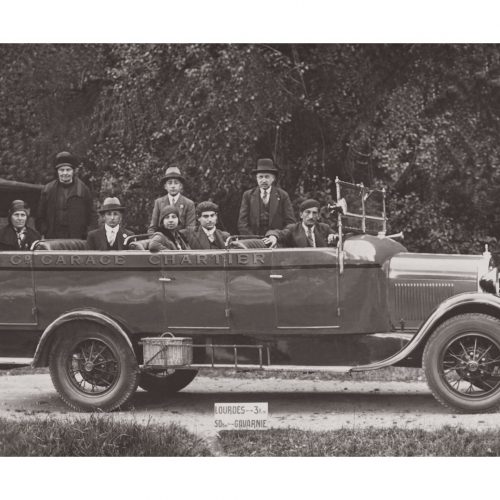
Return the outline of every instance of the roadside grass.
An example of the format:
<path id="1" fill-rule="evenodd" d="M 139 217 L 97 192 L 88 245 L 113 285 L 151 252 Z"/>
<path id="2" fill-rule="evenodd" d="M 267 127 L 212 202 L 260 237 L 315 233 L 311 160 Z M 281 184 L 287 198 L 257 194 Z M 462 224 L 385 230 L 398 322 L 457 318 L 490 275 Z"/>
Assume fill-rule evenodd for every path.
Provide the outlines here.
<path id="1" fill-rule="evenodd" d="M 200 371 L 200 376 L 215 377 L 222 377 L 252 379 L 262 379 L 271 378 L 286 379 L 309 380 L 348 380 L 371 381 L 426 381 L 422 368 L 416 368 L 388 367 L 383 369 L 347 374 L 342 374 L 319 372 L 280 372 L 238 371 L 226 369 L 222 370 L 208 370 Z M 48 373 L 48 368 L 39 368 L 33 369 L 29 367 L 21 367 L 7 370 L 0 370 L 0 376 L 28 375 L 37 374 L 44 374 Z"/>
<path id="2" fill-rule="evenodd" d="M 61 421 L 49 417 L 44 420 L 32 419 L 20 421 L 0 418 L 0 456 L 62 456 L 85 457 L 125 457 L 187 456 L 191 457 L 210 456 L 212 452 L 204 441 L 175 424 L 165 425 L 141 424 L 134 422 L 117 422 L 111 418 L 92 416 L 87 419 L 81 418 Z"/>
<path id="3" fill-rule="evenodd" d="M 451 457 L 500 457 L 500 431 L 473 431 L 448 426 L 436 431 L 427 431 L 419 429 L 375 428 L 357 429 L 345 429 L 321 432 L 292 429 L 272 429 L 265 431 L 220 431 L 219 443 L 227 456 L 288 457 Z"/>

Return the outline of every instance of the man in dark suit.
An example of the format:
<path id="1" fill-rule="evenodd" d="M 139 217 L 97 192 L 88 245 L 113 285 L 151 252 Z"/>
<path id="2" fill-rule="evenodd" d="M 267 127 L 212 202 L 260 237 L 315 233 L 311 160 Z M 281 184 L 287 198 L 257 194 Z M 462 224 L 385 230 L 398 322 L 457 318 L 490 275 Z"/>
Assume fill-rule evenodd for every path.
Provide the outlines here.
<path id="1" fill-rule="evenodd" d="M 216 204 L 208 201 L 205 201 L 198 204 L 196 208 L 196 216 L 199 223 L 199 227 L 195 229 L 191 228 L 181 230 L 181 234 L 185 237 L 191 249 L 225 249 L 225 242 L 230 235 L 229 233 L 220 230 L 216 228 L 219 208 Z"/>
<path id="2" fill-rule="evenodd" d="M 134 233 L 122 226 L 122 215 L 125 209 L 117 198 L 106 198 L 103 203 L 102 207 L 98 211 L 103 217 L 104 223 L 101 227 L 88 233 L 87 240 L 87 245 L 90 250 L 100 250 L 104 251 L 117 250 L 124 250 L 124 240 Z"/>
<path id="3" fill-rule="evenodd" d="M 337 234 L 331 229 L 329 225 L 318 221 L 319 215 L 320 203 L 313 199 L 308 199 L 301 203 L 300 208 L 300 212 L 301 222 L 289 225 L 283 230 L 271 230 L 267 232 L 264 242 L 271 247 L 275 247 L 278 243 L 284 247 L 325 247 L 334 244 Z"/>
<path id="4" fill-rule="evenodd" d="M 268 230 L 274 229 L 278 230 L 282 229 L 286 226 L 295 222 L 292 205 L 288 193 L 282 189 L 274 186 L 279 171 L 274 165 L 272 159 L 259 159 L 257 163 L 257 167 L 253 172 L 256 176 L 258 186 L 245 192 L 243 196 L 240 208 L 238 224 L 238 230 L 240 235 L 259 235 L 264 236 Z"/>
<path id="5" fill-rule="evenodd" d="M 154 233 L 160 229 L 160 215 L 165 207 L 171 205 L 176 207 L 179 213 L 179 229 L 190 228 L 194 228 L 196 224 L 195 211 L 195 205 L 193 201 L 181 194 L 182 189 L 185 182 L 184 178 L 177 167 L 168 167 L 164 177 L 161 182 L 167 192 L 166 195 L 155 200 L 150 225 L 148 229 L 148 233 Z"/>

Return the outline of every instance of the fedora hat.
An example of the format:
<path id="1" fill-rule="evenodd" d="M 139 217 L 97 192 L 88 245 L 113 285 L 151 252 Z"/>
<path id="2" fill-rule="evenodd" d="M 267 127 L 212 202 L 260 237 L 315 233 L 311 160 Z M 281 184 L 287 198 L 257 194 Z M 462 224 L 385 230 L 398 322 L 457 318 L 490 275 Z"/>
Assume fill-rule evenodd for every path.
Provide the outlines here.
<path id="1" fill-rule="evenodd" d="M 121 204 L 118 198 L 114 197 L 109 197 L 104 199 L 104 201 L 102 205 L 98 211 L 99 213 L 103 213 L 109 211 L 119 211 L 123 212 L 125 209 L 125 207 L 121 205 Z"/>
<path id="2" fill-rule="evenodd" d="M 165 175 L 162 179 L 161 183 L 163 184 L 169 179 L 177 179 L 184 183 L 185 181 L 184 177 L 182 176 L 180 171 L 178 167 L 172 166 L 174 167 L 168 167 L 166 170 Z"/>
<path id="3" fill-rule="evenodd" d="M 273 160 L 271 159 L 266 158 L 264 159 L 258 159 L 257 164 L 257 168 L 253 170 L 252 169 L 252 174 L 265 173 L 271 173 L 275 175 L 277 175 L 279 171 L 278 170 L 274 165 Z"/>
<path id="4" fill-rule="evenodd" d="M 56 171 L 61 167 L 68 166 L 74 169 L 78 166 L 78 161 L 76 157 L 68 152 L 64 151 L 59 153 L 55 156 L 54 163 L 54 168 Z"/>

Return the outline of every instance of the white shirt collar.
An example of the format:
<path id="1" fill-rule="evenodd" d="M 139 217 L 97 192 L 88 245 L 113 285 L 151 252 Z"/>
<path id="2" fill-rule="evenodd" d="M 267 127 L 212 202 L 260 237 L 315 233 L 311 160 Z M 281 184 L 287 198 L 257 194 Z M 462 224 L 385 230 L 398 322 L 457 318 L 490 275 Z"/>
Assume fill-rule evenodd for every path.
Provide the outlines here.
<path id="1" fill-rule="evenodd" d="M 215 227 L 210 230 L 206 229 L 207 228 L 202 227 L 202 229 L 208 237 L 209 236 L 214 235 L 216 228 L 217 227 Z"/>
<path id="2" fill-rule="evenodd" d="M 177 195 L 173 196 L 169 194 L 168 193 L 169 201 L 172 200 L 174 205 L 175 204 L 176 204 L 179 198 L 180 194 L 181 193 L 177 193 Z"/>
<path id="3" fill-rule="evenodd" d="M 306 234 L 308 233 L 308 231 L 309 227 L 306 224 L 302 223 L 302 225 Z M 313 225 L 311 228 L 312 233 L 314 236 L 314 230 L 315 226 Z"/>
<path id="4" fill-rule="evenodd" d="M 105 229 L 107 234 L 115 234 L 117 233 L 119 229 L 119 225 L 118 225 L 113 228 L 105 224 Z"/>

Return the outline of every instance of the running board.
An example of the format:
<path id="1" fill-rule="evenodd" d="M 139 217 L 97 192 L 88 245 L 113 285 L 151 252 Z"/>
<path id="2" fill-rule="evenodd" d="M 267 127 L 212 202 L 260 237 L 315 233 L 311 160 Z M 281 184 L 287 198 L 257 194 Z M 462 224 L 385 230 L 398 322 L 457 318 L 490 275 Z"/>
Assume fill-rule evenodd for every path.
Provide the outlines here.
<path id="1" fill-rule="evenodd" d="M 14 365 L 24 366 L 29 365 L 33 362 L 33 358 L 18 358 L 0 357 L 0 368 L 2 364 L 3 365 L 13 366 Z"/>
<path id="2" fill-rule="evenodd" d="M 282 371 L 303 372 L 326 372 L 342 374 L 347 374 L 352 371 L 353 367 L 351 366 L 322 366 L 300 365 L 267 365 L 245 364 L 218 364 L 194 364 L 178 366 L 155 367 L 156 370 L 177 369 L 211 370 L 230 369 L 240 371 L 257 371 L 278 372 Z M 140 369 L 152 370 L 151 366 L 140 365 Z"/>

